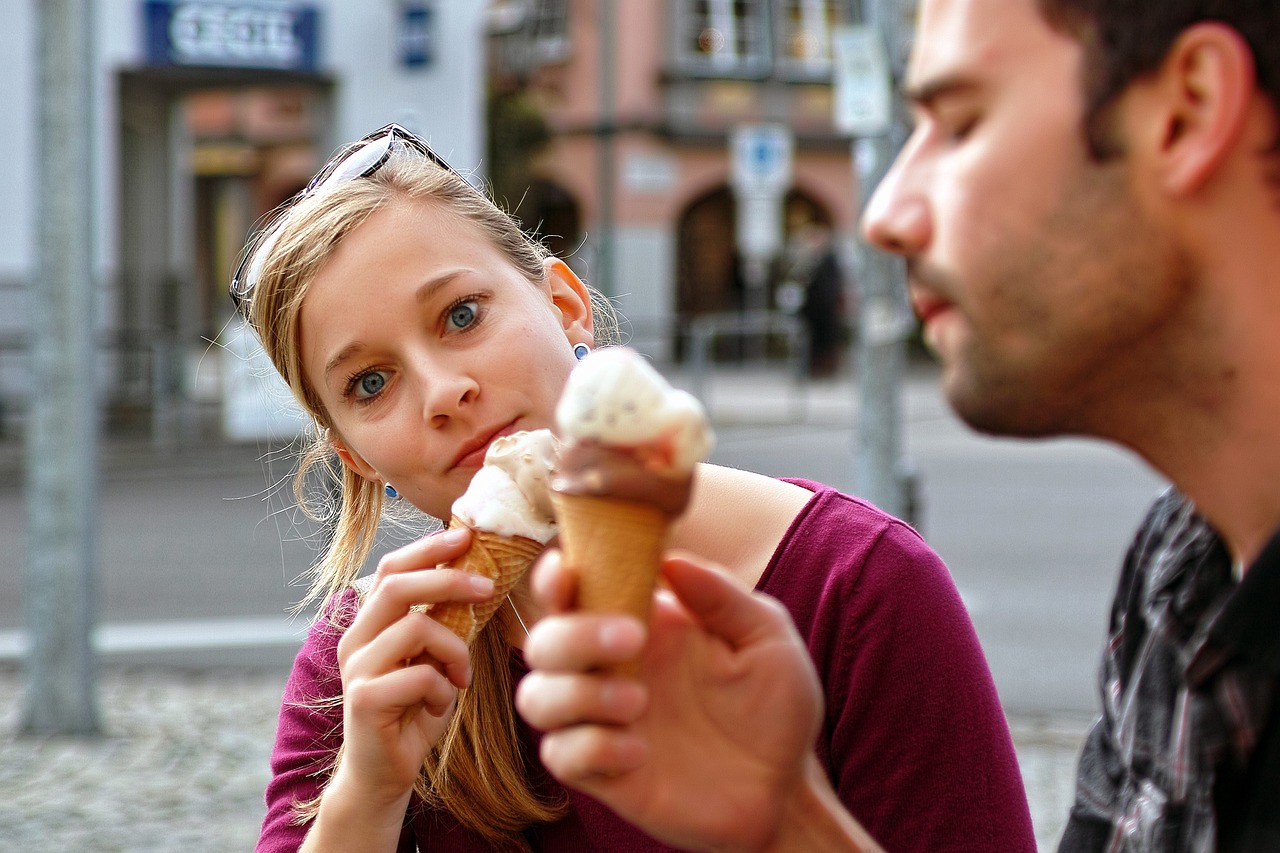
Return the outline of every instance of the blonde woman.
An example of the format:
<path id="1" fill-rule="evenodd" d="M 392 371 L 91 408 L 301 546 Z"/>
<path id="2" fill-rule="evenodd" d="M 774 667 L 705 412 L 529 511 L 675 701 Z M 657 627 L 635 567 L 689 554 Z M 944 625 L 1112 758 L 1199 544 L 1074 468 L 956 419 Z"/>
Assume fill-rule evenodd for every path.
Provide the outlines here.
<path id="1" fill-rule="evenodd" d="M 413 605 L 447 600 L 478 601 L 494 594 L 487 579 L 436 567 L 466 550 L 466 531 L 432 534 L 382 558 L 374 575 L 356 582 L 388 498 L 401 499 L 429 516 L 445 520 L 494 439 L 514 431 L 552 426 L 553 408 L 578 353 L 610 341 L 602 304 L 572 272 L 405 129 L 389 125 L 341 151 L 298 198 L 251 241 L 232 287 L 236 302 L 315 425 L 315 443 L 300 468 L 337 456 L 342 484 L 341 505 L 329 547 L 317 566 L 311 595 L 325 603 L 289 677 L 281 712 L 259 851 L 669 850 L 588 797 L 559 786 L 539 763 L 538 735 L 514 713 L 513 687 L 527 671 L 521 654 L 527 630 L 541 615 L 526 587 L 518 587 L 471 649 Z M 1035 849 L 1025 799 L 1006 725 L 981 650 L 944 565 L 908 526 L 827 487 L 704 464 L 688 511 L 672 532 L 672 543 L 734 579 L 781 600 L 806 637 L 822 682 L 827 716 L 816 747 L 833 792 L 890 850 Z"/>

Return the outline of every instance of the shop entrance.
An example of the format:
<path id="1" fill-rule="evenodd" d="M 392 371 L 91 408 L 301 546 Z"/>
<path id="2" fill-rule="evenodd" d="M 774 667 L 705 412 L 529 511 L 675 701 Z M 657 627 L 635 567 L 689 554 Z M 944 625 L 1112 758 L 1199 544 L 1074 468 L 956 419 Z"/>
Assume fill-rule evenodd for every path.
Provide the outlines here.
<path id="1" fill-rule="evenodd" d="M 215 346 L 234 313 L 226 288 L 251 225 L 301 188 L 330 150 L 332 82 L 328 78 L 291 72 L 166 68 L 122 72 L 119 77 L 118 204 L 120 275 L 117 304 L 107 308 L 118 320 L 111 352 L 120 380 L 108 410 L 114 419 L 149 429 L 158 437 L 176 439 L 214 428 L 223 383 Z"/>
<path id="2" fill-rule="evenodd" d="M 701 316 L 739 311 L 744 307 L 744 284 L 735 242 L 737 208 L 732 191 L 728 186 L 721 186 L 691 201 L 679 218 L 677 228 L 677 299 L 678 321 L 676 353 L 678 359 L 683 360 L 686 354 L 687 332 L 691 324 Z M 794 230 L 806 223 L 817 223 L 829 228 L 832 220 L 831 214 L 817 199 L 794 186 L 784 197 L 784 243 L 790 243 Z M 788 306 L 780 305 L 777 290 L 781 282 L 781 256 L 771 270 L 768 283 L 767 308 L 786 310 Z M 717 351 L 716 356 L 731 357 L 737 352 L 732 341 L 722 352 Z"/>

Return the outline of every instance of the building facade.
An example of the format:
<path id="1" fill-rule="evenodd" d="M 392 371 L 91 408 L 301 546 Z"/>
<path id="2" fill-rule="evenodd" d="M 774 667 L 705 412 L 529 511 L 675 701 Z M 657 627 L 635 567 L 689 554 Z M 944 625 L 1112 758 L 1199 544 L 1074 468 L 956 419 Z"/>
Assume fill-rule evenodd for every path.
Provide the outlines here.
<path id="1" fill-rule="evenodd" d="M 743 130 L 781 128 L 789 141 L 785 180 L 771 223 L 780 246 L 804 222 L 829 227 L 845 247 L 853 245 L 858 191 L 849 137 L 834 126 L 832 33 L 859 20 L 866 0 L 133 0 L 94 0 L 91 9 L 92 110 L 83 123 L 93 145 L 91 208 L 96 311 L 84 330 L 99 341 L 97 371 L 107 425 L 140 428 L 160 437 L 189 436 L 212 423 L 234 438 L 292 429 L 269 418 L 284 402 L 255 350 L 239 333 L 225 288 L 251 224 L 296 192 L 338 144 L 395 120 L 423 134 L 456 167 L 486 181 L 489 114 L 505 96 L 517 96 L 537 114 L 549 138 L 503 203 L 621 307 L 634 344 L 658 358 L 683 358 L 691 322 L 748 308 L 780 308 L 775 276 L 743 261 L 747 212 L 737 185 L 731 143 Z M 0 34 L 0 85 L 9 108 L 1 113 L 0 236 L 0 436 L 18 431 L 27 394 L 28 302 L 40 258 L 36 257 L 37 162 L 45 140 L 38 139 L 37 3 L 17 3 Z"/>
<path id="2" fill-rule="evenodd" d="M 494 5 L 502 13 L 491 17 L 491 79 L 496 90 L 519 93 L 545 117 L 551 141 L 533 159 L 530 187 L 509 203 L 527 225 L 538 226 L 552 248 L 567 254 L 589 280 L 617 301 L 638 346 L 655 354 L 679 357 L 688 326 L 695 318 L 752 307 L 777 308 L 773 280 L 755 281 L 744 263 L 741 196 L 735 189 L 732 141 L 739 131 L 779 126 L 788 134 L 792 157 L 776 220 L 783 241 L 804 222 L 830 227 L 846 248 L 854 241 L 858 197 L 850 137 L 837 129 L 834 118 L 832 34 L 841 26 L 861 23 L 860 0 L 514 0 Z"/>
<path id="3" fill-rule="evenodd" d="M 170 435 L 197 430 L 200 415 L 223 408 L 222 428 L 246 436 L 274 428 L 269 418 L 253 352 L 239 340 L 226 287 L 251 224 L 302 187 L 336 145 L 395 120 L 422 134 L 460 169 L 483 174 L 485 4 L 446 0 L 97 0 L 90 5 L 92 111 L 83 121 L 93 145 L 92 192 L 83 202 L 92 208 L 96 312 L 84 329 L 98 340 L 101 398 L 108 421 Z M 9 165 L 0 176 L 0 407 L 0 426 L 14 432 L 30 388 L 26 379 L 28 297 L 40 263 L 36 255 L 37 157 L 52 140 L 38 139 L 38 3 L 15 3 L 0 33 L 0 86 L 9 108 L 0 113 L 0 158 Z"/>

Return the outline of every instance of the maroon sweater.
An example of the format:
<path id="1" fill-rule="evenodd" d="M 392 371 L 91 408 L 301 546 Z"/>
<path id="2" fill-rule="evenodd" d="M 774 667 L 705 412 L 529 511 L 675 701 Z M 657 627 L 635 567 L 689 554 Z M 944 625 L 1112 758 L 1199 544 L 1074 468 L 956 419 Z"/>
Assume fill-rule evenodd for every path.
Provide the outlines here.
<path id="1" fill-rule="evenodd" d="M 1035 851 L 1035 843 L 1023 787 L 1005 718 L 976 636 L 946 567 L 910 527 L 864 502 L 815 483 L 793 481 L 816 492 L 783 539 L 756 588 L 785 603 L 805 640 L 824 687 L 826 717 L 816 747 L 840 799 L 889 853 L 956 851 Z M 268 809 L 257 848 L 260 853 L 295 851 L 307 829 L 293 824 L 290 803 L 316 796 L 321 788 L 315 771 L 331 758 L 341 739 L 341 707 L 322 713 L 306 705 L 340 690 L 335 650 L 340 632 L 319 620 L 300 651 L 285 690 L 266 798 Z M 587 796 L 571 791 L 572 812 L 563 820 L 529 830 L 527 837 L 535 851 L 654 851 L 671 849 L 642 833 Z M 399 851 L 477 853 L 491 849 L 476 835 L 458 825 L 449 814 L 425 810 L 420 802 L 413 802 Z M 526 752 L 537 767 L 537 734 L 521 724 Z M 339 606 L 350 614 L 355 594 L 348 590 Z M 517 678 L 527 672 L 517 653 L 511 663 Z M 544 775 L 539 784 L 553 791 L 557 783 Z"/>

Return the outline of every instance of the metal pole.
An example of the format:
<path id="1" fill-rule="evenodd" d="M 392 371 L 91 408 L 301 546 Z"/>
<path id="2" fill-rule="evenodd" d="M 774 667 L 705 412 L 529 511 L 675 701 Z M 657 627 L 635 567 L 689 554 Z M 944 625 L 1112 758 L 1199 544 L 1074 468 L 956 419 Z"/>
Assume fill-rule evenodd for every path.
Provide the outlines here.
<path id="1" fill-rule="evenodd" d="M 891 514 L 915 524 L 913 482 L 902 454 L 901 387 L 905 377 L 907 337 L 910 325 L 905 295 L 905 271 L 900 259 L 863 244 L 864 263 L 857 284 L 859 292 L 859 331 L 855 355 L 857 362 L 858 425 L 855 434 L 855 481 L 857 493 Z M 884 134 L 855 138 L 852 151 L 858 180 L 861 210 L 887 171 L 896 150 L 895 131 Z M 886 46 L 891 67 L 897 72 L 900 67 L 897 21 L 901 18 L 897 0 L 864 0 L 864 21 L 878 30 Z"/>
<path id="2" fill-rule="evenodd" d="M 599 106 L 600 112 L 597 134 L 598 233 L 595 278 L 596 288 L 609 297 L 616 296 L 614 260 L 615 250 L 614 227 L 615 137 L 617 124 L 616 105 L 616 49 L 617 41 L 615 0 L 599 0 Z"/>
<path id="3" fill-rule="evenodd" d="M 44 0 L 36 4 L 39 27 L 39 264 L 32 295 L 31 401 L 26 436 L 28 554 L 24 601 L 29 644 L 26 656 L 27 690 L 19 728 L 27 734 L 92 735 L 101 732 L 95 690 L 96 667 L 91 644 L 95 550 L 98 412 L 95 397 L 96 364 L 91 251 L 91 129 L 84 125 L 90 110 L 89 0 Z"/>

